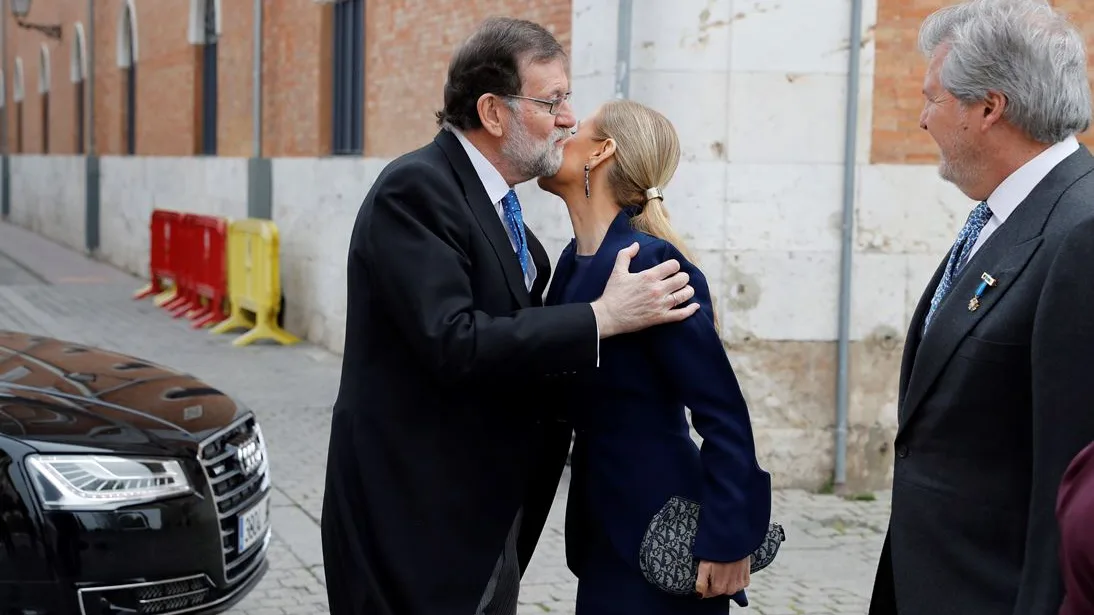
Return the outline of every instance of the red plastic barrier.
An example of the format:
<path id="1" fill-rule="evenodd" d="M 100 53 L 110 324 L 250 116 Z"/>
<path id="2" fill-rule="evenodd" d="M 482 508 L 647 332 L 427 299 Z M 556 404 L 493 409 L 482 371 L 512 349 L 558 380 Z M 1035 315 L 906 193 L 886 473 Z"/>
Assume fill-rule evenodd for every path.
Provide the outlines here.
<path id="1" fill-rule="evenodd" d="M 220 217 L 195 215 L 191 217 L 194 239 L 200 257 L 195 267 L 193 283 L 196 294 L 205 300 L 204 309 L 190 317 L 195 318 L 194 327 L 198 328 L 221 322 L 227 318 L 227 301 L 228 295 L 226 254 L 227 250 L 228 221 Z"/>
<path id="2" fill-rule="evenodd" d="M 178 240 L 175 236 L 179 229 L 180 223 L 184 214 L 176 211 L 156 209 L 152 213 L 150 223 L 150 262 L 149 266 L 150 282 L 147 286 L 134 295 L 134 299 L 140 300 L 152 295 L 156 295 L 165 291 L 164 280 L 170 280 L 177 283 L 177 273 L 172 260 L 172 240 Z"/>
<path id="3" fill-rule="evenodd" d="M 186 316 L 194 320 L 193 327 L 200 328 L 226 319 L 227 278 L 226 257 L 228 223 L 224 218 L 184 213 L 176 237 L 179 241 L 172 244 L 172 262 L 176 265 L 178 296 L 163 306 L 177 318 Z"/>
<path id="4" fill-rule="evenodd" d="M 199 308 L 198 297 L 193 291 L 192 276 L 192 269 L 195 256 L 195 248 L 190 220 L 191 214 L 183 213 L 174 228 L 174 236 L 171 247 L 171 259 L 176 272 L 175 286 L 176 293 L 174 298 L 160 307 L 174 314 L 176 318 L 195 308 Z"/>

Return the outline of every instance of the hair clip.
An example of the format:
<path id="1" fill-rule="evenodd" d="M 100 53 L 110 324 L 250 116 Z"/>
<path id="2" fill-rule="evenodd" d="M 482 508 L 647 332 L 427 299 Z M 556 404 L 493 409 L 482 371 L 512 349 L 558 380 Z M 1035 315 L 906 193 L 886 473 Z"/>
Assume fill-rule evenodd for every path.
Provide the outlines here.
<path id="1" fill-rule="evenodd" d="M 663 195 L 661 189 L 657 187 L 646 189 L 645 194 L 647 202 L 654 199 L 663 199 Z"/>

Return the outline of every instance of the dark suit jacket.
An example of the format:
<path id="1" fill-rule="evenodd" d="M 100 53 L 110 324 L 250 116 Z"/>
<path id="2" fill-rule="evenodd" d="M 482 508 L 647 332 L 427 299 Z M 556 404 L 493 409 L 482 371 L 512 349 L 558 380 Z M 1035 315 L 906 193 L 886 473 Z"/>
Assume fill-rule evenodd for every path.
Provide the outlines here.
<path id="1" fill-rule="evenodd" d="M 1065 590 L 1064 604 L 1059 615 L 1089 615 L 1094 613 L 1094 442 L 1084 448 L 1069 465 L 1062 480 L 1057 503 L 1057 518 L 1061 533 L 1061 550 L 1060 560 Z"/>
<path id="2" fill-rule="evenodd" d="M 1094 160 L 1084 146 L 1053 169 L 969 261 L 922 337 L 922 324 L 946 260 L 928 284 L 911 321 L 901 369 L 891 518 L 871 607 L 871 614 L 934 615 L 1056 615 L 1062 598 L 1054 504 L 1060 479 L 1069 461 L 1094 435 L 1094 235 Z M 968 306 L 984 271 L 995 277 L 997 284 L 985 290 L 975 311 Z"/>
<path id="3" fill-rule="evenodd" d="M 710 292 L 704 274 L 668 242 L 632 230 L 627 214 L 621 212 L 612 224 L 571 300 L 584 302 L 600 296 L 611 273 L 618 251 L 636 241 L 641 245 L 630 271 L 642 271 L 670 259 L 677 259 L 688 274 L 701 310 L 686 320 L 604 340 L 602 344 L 600 369 L 578 376 L 570 385 L 570 419 L 576 430 L 566 528 L 567 565 L 580 577 L 590 532 L 605 532 L 618 554 L 638 571 L 639 544 L 653 516 L 674 496 L 701 503 L 701 515 L 693 553 L 697 558 L 720 562 L 740 561 L 761 545 L 769 525 L 771 508 L 771 477 L 758 464 L 747 406 L 713 321 Z M 559 302 L 573 270 L 574 241 L 561 254 L 547 299 L 549 305 Z M 701 451 L 691 438 L 684 406 L 690 408 L 695 428 L 704 439 Z M 624 602 L 628 597 L 621 590 L 615 598 Z"/>
<path id="4" fill-rule="evenodd" d="M 525 289 L 518 261 L 503 226 L 456 135 L 441 130 L 433 142 L 390 163 L 365 197 L 353 229 L 348 261 L 347 329 L 341 383 L 333 415 L 322 520 L 325 567 L 333 615 L 470 615 L 478 604 L 519 506 L 525 507 L 519 546 L 522 568 L 526 566 L 544 523 L 564 465 L 570 431 L 542 419 L 551 409 L 542 386 L 544 376 L 595 368 L 598 343 L 595 319 L 589 304 L 542 308 L 539 298 L 550 273 L 548 257 L 530 229 L 525 231 L 539 273 L 532 294 Z"/>

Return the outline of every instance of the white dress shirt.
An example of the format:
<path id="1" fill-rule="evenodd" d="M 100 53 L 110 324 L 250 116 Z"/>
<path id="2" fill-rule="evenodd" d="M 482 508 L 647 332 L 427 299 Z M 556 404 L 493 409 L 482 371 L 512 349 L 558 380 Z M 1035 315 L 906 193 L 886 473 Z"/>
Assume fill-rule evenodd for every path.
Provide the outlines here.
<path id="1" fill-rule="evenodd" d="M 1079 148 L 1078 140 L 1073 136 L 1051 146 L 1007 177 L 988 197 L 987 203 L 992 215 L 979 235 L 968 258 L 970 260 L 996 229 L 1001 226 L 1040 182 L 1061 162 Z"/>
<path id="2" fill-rule="evenodd" d="M 508 235 L 515 255 L 517 247 L 517 239 L 509 228 L 504 211 L 502 201 L 511 188 L 497 169 L 460 131 L 454 128 L 449 128 L 457 137 L 467 154 L 488 196 L 491 200 Z M 529 251 L 528 270 L 525 276 L 526 287 L 530 291 L 536 278 L 537 270 Z"/>

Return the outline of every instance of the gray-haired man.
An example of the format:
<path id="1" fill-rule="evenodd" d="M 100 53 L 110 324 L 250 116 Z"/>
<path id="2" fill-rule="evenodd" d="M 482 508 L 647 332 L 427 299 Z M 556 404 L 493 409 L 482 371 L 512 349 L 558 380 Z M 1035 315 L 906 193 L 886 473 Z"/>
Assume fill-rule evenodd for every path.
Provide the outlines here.
<path id="1" fill-rule="evenodd" d="M 892 514 L 874 589 L 871 615 L 1056 615 L 1062 596 L 1054 507 L 1060 478 L 1069 461 L 1094 435 L 1094 157 L 1074 138 L 1091 124 L 1091 100 L 1083 39 L 1079 32 L 1045 2 L 1032 0 L 976 0 L 937 11 L 921 26 L 920 47 L 930 60 L 924 87 L 925 104 L 920 124 L 940 146 L 940 173 L 973 200 L 974 208 L 923 294 L 908 331 L 900 382 Z"/>

